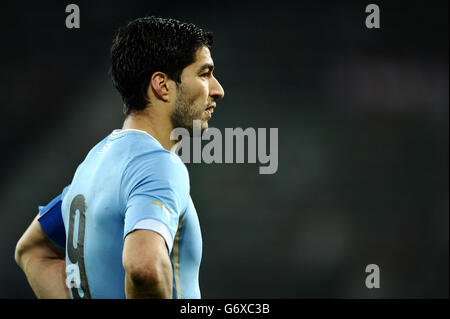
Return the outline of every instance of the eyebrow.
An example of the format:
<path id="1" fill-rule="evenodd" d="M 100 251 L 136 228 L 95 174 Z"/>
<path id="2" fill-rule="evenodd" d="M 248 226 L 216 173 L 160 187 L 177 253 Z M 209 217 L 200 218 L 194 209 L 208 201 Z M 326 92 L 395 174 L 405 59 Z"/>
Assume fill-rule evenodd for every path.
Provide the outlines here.
<path id="1" fill-rule="evenodd" d="M 206 63 L 208 64 L 205 64 L 201 67 L 200 68 L 198 72 L 198 73 L 202 73 L 203 71 L 208 70 L 208 72 L 212 72 L 214 69 L 214 65 L 210 63 Z"/>

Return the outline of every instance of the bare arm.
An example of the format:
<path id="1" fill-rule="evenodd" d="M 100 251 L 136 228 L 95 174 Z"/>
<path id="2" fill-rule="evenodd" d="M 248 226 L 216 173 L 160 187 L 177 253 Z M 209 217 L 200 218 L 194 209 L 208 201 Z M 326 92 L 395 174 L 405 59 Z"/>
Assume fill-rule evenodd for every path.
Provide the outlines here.
<path id="1" fill-rule="evenodd" d="M 22 236 L 16 245 L 15 254 L 15 261 L 24 272 L 31 287 L 38 298 L 53 298 L 58 299 L 71 297 L 65 283 L 66 276 L 65 271 L 65 259 L 64 254 L 60 252 L 48 238 L 43 231 L 39 223 L 37 216 Z"/>
<path id="2" fill-rule="evenodd" d="M 126 236 L 124 244 L 123 255 L 123 265 L 126 273 L 125 278 L 125 288 L 126 298 L 172 298 L 172 284 L 173 286 L 172 267 L 167 249 L 163 237 L 153 231 L 147 230 L 136 230 Z"/>

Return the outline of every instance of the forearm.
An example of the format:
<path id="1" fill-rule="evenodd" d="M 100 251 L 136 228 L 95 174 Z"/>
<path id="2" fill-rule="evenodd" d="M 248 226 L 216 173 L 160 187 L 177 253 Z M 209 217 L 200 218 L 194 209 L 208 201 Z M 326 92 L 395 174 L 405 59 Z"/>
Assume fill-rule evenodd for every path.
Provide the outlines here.
<path id="1" fill-rule="evenodd" d="M 28 281 L 37 298 L 48 299 L 69 299 L 70 295 L 65 283 L 66 278 L 65 269 L 65 260 L 58 258 L 44 258 L 36 257 L 34 258 L 30 258 L 24 263 L 23 268 Z"/>
<path id="2" fill-rule="evenodd" d="M 31 287 L 38 298 L 70 298 L 69 292 L 65 285 L 65 260 L 64 253 L 57 249 L 46 236 L 42 230 L 38 221 L 38 214 L 36 217 L 17 243 L 15 253 L 15 259 L 17 264 L 24 272 Z"/>

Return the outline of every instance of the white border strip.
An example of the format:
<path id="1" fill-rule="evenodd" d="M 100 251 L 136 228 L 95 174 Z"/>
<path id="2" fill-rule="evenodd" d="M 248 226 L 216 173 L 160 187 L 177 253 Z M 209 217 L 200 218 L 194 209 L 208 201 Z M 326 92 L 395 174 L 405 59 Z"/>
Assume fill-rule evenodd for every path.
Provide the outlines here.
<path id="1" fill-rule="evenodd" d="M 116 129 L 109 135 L 113 138 L 125 133 L 140 133 L 144 134 L 148 136 L 155 141 L 162 147 L 162 146 L 156 138 L 155 138 L 147 132 L 142 130 L 134 129 L 126 129 L 124 130 L 120 129 Z"/>
<path id="2" fill-rule="evenodd" d="M 170 255 L 171 252 L 173 247 L 173 239 L 171 234 L 167 226 L 163 223 L 155 219 L 145 219 L 136 223 L 132 230 L 132 231 L 140 229 L 149 230 L 153 231 L 161 235 L 164 239 Z"/>

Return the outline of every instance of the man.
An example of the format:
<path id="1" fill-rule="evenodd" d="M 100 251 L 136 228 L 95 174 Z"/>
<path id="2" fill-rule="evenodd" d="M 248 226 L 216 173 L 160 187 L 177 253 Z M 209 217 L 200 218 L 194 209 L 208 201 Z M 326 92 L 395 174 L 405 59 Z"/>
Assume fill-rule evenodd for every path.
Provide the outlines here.
<path id="1" fill-rule="evenodd" d="M 114 84 L 122 96 L 126 117 L 122 129 L 114 131 L 94 147 L 77 169 L 71 183 L 61 194 L 43 208 L 18 242 L 15 255 L 18 265 L 23 269 L 34 292 L 40 298 L 200 298 L 198 276 L 202 250 L 202 242 L 198 218 L 190 196 L 189 176 L 186 168 L 178 156 L 170 152 L 176 141 L 169 139 L 173 128 L 182 127 L 192 131 L 193 121 L 199 119 L 202 129 L 206 129 L 217 101 L 224 96 L 224 91 L 213 75 L 214 65 L 210 53 L 212 35 L 191 24 L 183 23 L 176 20 L 145 17 L 133 21 L 119 30 L 111 49 L 112 65 L 111 71 Z"/>

